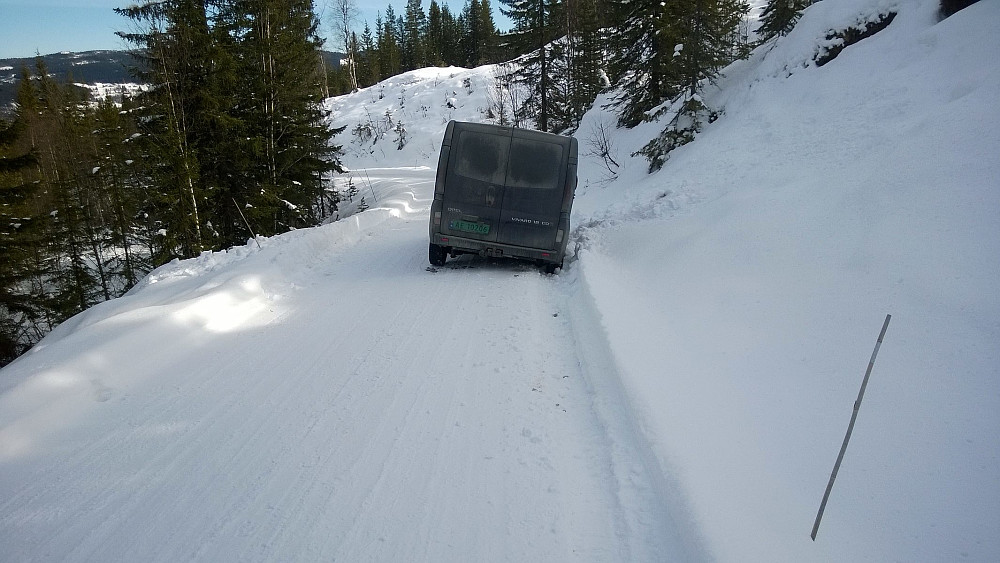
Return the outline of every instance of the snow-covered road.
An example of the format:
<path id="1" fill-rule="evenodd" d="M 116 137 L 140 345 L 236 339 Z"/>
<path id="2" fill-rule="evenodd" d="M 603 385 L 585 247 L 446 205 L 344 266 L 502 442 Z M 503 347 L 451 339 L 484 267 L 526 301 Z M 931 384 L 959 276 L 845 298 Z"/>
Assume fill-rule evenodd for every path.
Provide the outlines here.
<path id="1" fill-rule="evenodd" d="M 267 241 L 264 246 L 165 267 L 122 304 L 99 307 L 79 321 L 80 330 L 46 345 L 45 367 L 27 357 L 10 369 L 45 372 L 4 396 L 1 407 L 0 538 L 6 560 L 267 561 L 344 560 L 653 560 L 672 553 L 690 561 L 701 557 L 697 539 L 666 503 L 671 497 L 611 377 L 594 371 L 612 368 L 600 324 L 579 285 L 526 264 L 462 257 L 433 272 L 426 268 L 426 214 L 433 170 L 369 170 L 377 208 L 325 227 Z M 20 409 L 31 396 L 62 412 L 57 419 Z M 60 350 L 92 349 L 83 362 L 69 354 L 59 362 Z M 128 366 L 127 373 L 107 373 L 105 365 Z"/>

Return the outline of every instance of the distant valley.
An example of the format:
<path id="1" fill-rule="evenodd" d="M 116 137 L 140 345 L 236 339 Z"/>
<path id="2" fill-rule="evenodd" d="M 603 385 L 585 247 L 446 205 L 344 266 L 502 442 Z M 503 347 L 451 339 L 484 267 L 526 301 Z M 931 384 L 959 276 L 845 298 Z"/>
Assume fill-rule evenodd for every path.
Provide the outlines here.
<path id="1" fill-rule="evenodd" d="M 130 75 L 130 67 L 134 65 L 134 60 L 128 51 L 118 50 L 98 50 L 82 52 L 65 52 L 41 55 L 50 75 L 60 82 L 70 79 L 75 83 L 89 85 L 93 92 L 99 92 L 105 95 L 119 91 L 115 85 L 135 84 L 135 78 Z M 15 100 L 22 67 L 26 66 L 34 72 L 36 57 L 0 59 L 0 115 L 9 113 Z M 323 51 L 329 69 L 338 68 L 343 54 L 334 52 Z"/>
<path id="2" fill-rule="evenodd" d="M 91 85 L 102 84 L 118 84 L 135 83 L 134 79 L 130 76 L 128 68 L 132 63 L 131 57 L 127 51 L 102 50 L 75 53 L 65 52 L 40 56 L 47 66 L 49 74 L 59 81 L 70 79 L 74 82 Z M 34 73 L 36 57 L 0 59 L 0 106 L 7 111 L 16 98 L 17 89 L 21 78 L 21 70 L 25 65 Z"/>

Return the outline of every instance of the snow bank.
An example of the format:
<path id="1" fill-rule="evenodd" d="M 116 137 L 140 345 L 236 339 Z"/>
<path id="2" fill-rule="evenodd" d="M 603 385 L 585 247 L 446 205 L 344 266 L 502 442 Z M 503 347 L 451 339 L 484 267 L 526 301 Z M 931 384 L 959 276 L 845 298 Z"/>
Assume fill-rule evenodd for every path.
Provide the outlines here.
<path id="1" fill-rule="evenodd" d="M 998 555 L 1000 388 L 1000 295 L 1000 184 L 1000 132 L 998 42 L 987 23 L 998 20 L 1000 4 L 985 1 L 938 23 L 935 2 L 858 2 L 813 4 L 791 35 L 757 50 L 751 60 L 733 66 L 710 101 L 726 112 L 691 144 L 676 151 L 660 174 L 643 177 L 644 160 L 624 158 L 619 180 L 607 183 L 607 171 L 591 159 L 584 168 L 585 193 L 576 206 L 582 242 L 578 264 L 597 302 L 623 377 L 665 468 L 683 483 L 716 557 L 724 561 L 885 560 L 994 560 Z M 881 323 L 887 312 L 894 314 L 851 443 L 815 544 L 809 533 Z M 900 13 L 887 29 L 847 49 L 820 69 L 811 60 L 826 34 L 890 9 Z M 613 137 L 620 155 L 628 155 L 653 134 L 648 126 Z M 584 134 L 607 115 L 593 112 L 581 129 Z"/>

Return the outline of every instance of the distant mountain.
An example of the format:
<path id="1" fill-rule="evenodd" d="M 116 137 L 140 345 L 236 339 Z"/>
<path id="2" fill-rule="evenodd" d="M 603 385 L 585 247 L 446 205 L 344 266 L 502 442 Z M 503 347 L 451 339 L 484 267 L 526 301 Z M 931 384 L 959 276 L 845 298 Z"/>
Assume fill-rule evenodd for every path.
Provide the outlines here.
<path id="1" fill-rule="evenodd" d="M 40 56 L 48 67 L 49 74 L 61 81 L 71 77 L 73 82 L 92 85 L 100 84 L 135 84 L 135 79 L 130 75 L 129 68 L 134 63 L 128 51 L 116 50 L 100 50 L 83 52 L 63 52 Z M 34 71 L 36 57 L 0 59 L 0 115 L 6 113 L 15 99 L 22 67 L 27 66 Z M 324 56 L 327 62 L 328 68 L 339 68 L 343 53 L 324 51 Z"/>

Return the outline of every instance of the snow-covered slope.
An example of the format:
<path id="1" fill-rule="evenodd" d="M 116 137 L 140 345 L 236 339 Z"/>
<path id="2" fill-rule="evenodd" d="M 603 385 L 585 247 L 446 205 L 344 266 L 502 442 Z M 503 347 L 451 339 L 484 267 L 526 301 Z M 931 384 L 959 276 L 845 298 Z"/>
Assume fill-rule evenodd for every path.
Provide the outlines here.
<path id="1" fill-rule="evenodd" d="M 617 180 L 597 157 L 585 156 L 574 212 L 575 253 L 559 276 L 543 276 L 532 266 L 462 257 L 435 271 L 426 270 L 426 217 L 440 137 L 447 119 L 484 120 L 491 69 L 427 69 L 330 101 L 359 193 L 336 222 L 162 267 L 124 298 L 100 305 L 60 326 L 31 353 L 0 371 L 0 560 L 133 561 L 413 560 L 754 561 L 994 561 L 1000 559 L 1000 180 L 999 40 L 990 24 L 1000 20 L 1000 1 L 984 0 L 940 23 L 932 0 L 848 0 L 813 4 L 792 34 L 733 67 L 706 99 L 726 112 L 652 176 L 632 153 L 659 131 L 656 124 L 611 132 Z M 893 316 L 816 542 L 808 535 L 885 314 Z M 828 33 L 890 10 L 899 12 L 890 26 L 819 69 L 811 61 Z M 350 133 L 360 124 L 376 124 L 387 112 L 407 131 L 404 148 L 389 127 L 378 143 Z M 599 124 L 615 120 L 597 108 L 577 134 L 586 153 Z"/>
<path id="2" fill-rule="evenodd" d="M 727 112 L 692 144 L 677 151 L 661 173 L 645 177 L 642 162 L 631 161 L 616 184 L 595 187 L 603 172 L 595 165 L 577 211 L 598 221 L 588 230 L 576 271 L 595 300 L 632 401 L 653 432 L 662 464 L 678 477 L 715 554 L 724 561 L 885 560 L 914 561 L 995 560 L 1000 554 L 1000 199 L 1000 45 L 986 22 L 1000 21 L 1000 2 L 982 2 L 937 24 L 934 2 L 857 2 L 815 3 L 789 37 L 731 70 L 713 100 Z M 893 315 L 850 445 L 815 544 L 808 535 L 856 399 L 861 380 L 886 313 Z M 888 29 L 847 49 L 821 69 L 809 63 L 826 34 L 890 7 L 900 12 Z M 637 149 L 656 129 L 618 136 L 622 155 Z"/>

